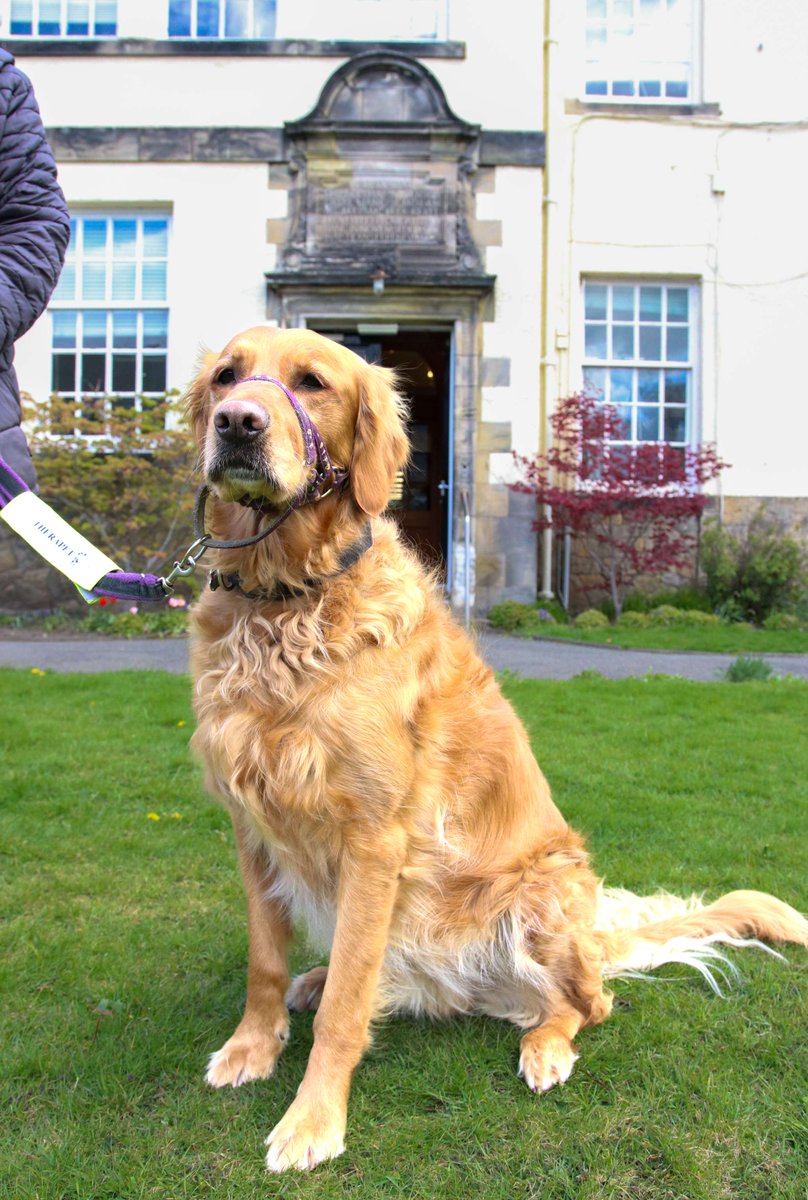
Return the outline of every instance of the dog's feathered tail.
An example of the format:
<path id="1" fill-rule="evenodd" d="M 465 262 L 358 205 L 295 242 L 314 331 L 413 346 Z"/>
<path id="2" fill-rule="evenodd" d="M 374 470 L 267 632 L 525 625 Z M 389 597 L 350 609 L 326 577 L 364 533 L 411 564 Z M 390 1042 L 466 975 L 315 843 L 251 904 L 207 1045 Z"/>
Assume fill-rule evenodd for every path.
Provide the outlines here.
<path id="1" fill-rule="evenodd" d="M 601 889 L 595 931 L 604 953 L 604 976 L 609 977 L 639 975 L 667 963 L 684 963 L 699 971 L 714 990 L 721 995 L 717 975 L 727 982 L 738 975 L 736 968 L 717 948 L 717 944 L 739 947 L 756 947 L 782 958 L 761 940 L 808 945 L 808 921 L 797 911 L 771 895 L 749 890 L 731 892 L 710 905 L 704 905 L 698 896 L 683 899 L 664 893 L 649 897 L 641 897 L 619 889 Z"/>

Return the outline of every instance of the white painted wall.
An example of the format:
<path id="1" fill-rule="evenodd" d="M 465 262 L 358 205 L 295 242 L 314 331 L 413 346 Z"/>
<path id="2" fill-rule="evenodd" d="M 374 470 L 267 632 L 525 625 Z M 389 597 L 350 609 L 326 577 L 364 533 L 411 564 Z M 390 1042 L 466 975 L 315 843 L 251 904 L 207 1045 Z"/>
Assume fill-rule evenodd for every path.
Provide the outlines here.
<path id="1" fill-rule="evenodd" d="M 702 111 L 686 117 L 583 111 L 578 101 L 582 4 L 554 5 L 557 44 L 552 85 L 558 101 L 548 139 L 556 234 L 552 242 L 553 324 L 558 344 L 558 397 L 581 387 L 582 343 L 581 280 L 591 274 L 681 278 L 699 282 L 701 298 L 698 334 L 701 358 L 698 380 L 701 440 L 717 440 L 720 453 L 732 465 L 719 484 L 726 495 L 808 496 L 808 473 L 803 462 L 808 428 L 803 346 L 808 297 L 808 171 L 808 79 L 804 67 L 808 50 L 808 10 L 800 0 L 781 0 L 777 5 L 761 5 L 751 0 L 707 0 L 703 54 L 704 101 L 720 105 L 720 112 Z"/>
<path id="2" fill-rule="evenodd" d="M 60 181 L 73 211 L 89 206 L 108 207 L 125 201 L 131 207 L 142 204 L 155 205 L 171 213 L 168 287 L 169 329 L 168 386 L 183 389 L 192 376 L 201 349 L 220 349 L 237 330 L 266 320 L 266 293 L 264 273 L 274 265 L 275 249 L 266 243 L 266 218 L 285 215 L 286 194 L 267 189 L 268 171 L 264 164 L 98 164 L 72 163 L 61 166 Z M 21 386 L 37 398 L 46 398 L 50 389 L 50 319 L 47 313 L 16 345 L 16 367 Z"/>

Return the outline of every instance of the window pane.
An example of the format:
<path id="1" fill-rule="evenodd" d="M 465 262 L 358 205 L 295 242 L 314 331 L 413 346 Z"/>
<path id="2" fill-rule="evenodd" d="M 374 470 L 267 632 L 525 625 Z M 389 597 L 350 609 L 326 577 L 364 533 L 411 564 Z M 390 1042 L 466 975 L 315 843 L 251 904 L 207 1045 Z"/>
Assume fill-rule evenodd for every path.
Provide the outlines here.
<path id="1" fill-rule="evenodd" d="M 585 350 L 587 357 L 592 357 L 602 359 L 607 358 L 607 326 L 604 324 L 597 324 L 587 323 L 585 331 Z"/>
<path id="2" fill-rule="evenodd" d="M 117 33 L 117 0 L 96 0 L 94 31 L 95 35 L 101 37 L 114 37 Z"/>
<path id="3" fill-rule="evenodd" d="M 631 440 L 632 436 L 632 407 L 629 405 L 620 405 L 616 408 L 619 425 L 614 432 L 615 439 Z"/>
<path id="4" fill-rule="evenodd" d="M 169 36 L 191 36 L 191 0 L 170 0 L 169 9 Z"/>
<path id="5" fill-rule="evenodd" d="M 586 14 L 589 19 L 606 17 L 606 0 L 587 0 L 586 5 Z"/>
<path id="6" fill-rule="evenodd" d="M 85 263 L 82 270 L 82 298 L 86 300 L 104 300 L 106 296 L 106 272 L 104 264 Z"/>
<path id="7" fill-rule="evenodd" d="M 607 319 L 607 304 L 608 290 L 605 285 L 596 285 L 588 284 L 585 288 L 585 315 L 587 319 L 603 320 Z"/>
<path id="8" fill-rule="evenodd" d="M 112 222 L 113 232 L 113 254 L 116 259 L 125 258 L 132 258 L 136 257 L 137 225 L 136 219 L 124 220 L 117 219 Z"/>
<path id="9" fill-rule="evenodd" d="M 33 34 L 33 7 L 32 0 L 12 0 L 11 11 L 11 20 L 10 31 L 12 35 L 16 34 L 25 36 Z"/>
<path id="10" fill-rule="evenodd" d="M 664 437 L 666 441 L 675 442 L 684 442 L 686 429 L 686 412 L 684 408 L 673 408 L 669 409 L 665 409 L 664 420 Z"/>
<path id="11" fill-rule="evenodd" d="M 666 345 L 666 358 L 670 361 L 688 361 L 688 328 L 684 326 L 669 326 L 667 330 Z"/>
<path id="12" fill-rule="evenodd" d="M 667 320 L 673 322 L 685 322 L 688 320 L 689 310 L 688 300 L 689 300 L 688 288 L 674 288 L 672 287 L 667 289 Z"/>
<path id="13" fill-rule="evenodd" d="M 627 360 L 634 358 L 634 327 L 630 325 L 614 325 L 613 330 L 612 357 L 619 360 Z"/>
<path id="14" fill-rule="evenodd" d="M 601 368 L 586 367 L 584 371 L 584 389 L 587 394 L 601 400 L 605 397 L 606 375 L 605 369 Z"/>
<path id="15" fill-rule="evenodd" d="M 658 361 L 661 359 L 661 326 L 640 326 L 640 332 L 639 336 L 640 344 L 640 350 L 639 355 L 640 359 Z"/>
<path id="16" fill-rule="evenodd" d="M 107 221 L 103 219 L 85 219 L 81 222 L 83 241 L 82 252 L 84 258 L 95 258 L 104 257 L 106 252 L 107 230 Z"/>
<path id="17" fill-rule="evenodd" d="M 587 95 L 607 96 L 608 92 L 608 83 L 604 80 L 598 79 L 587 81 L 585 90 Z"/>
<path id="18" fill-rule="evenodd" d="M 253 35 L 260 39 L 271 39 L 275 37 L 276 0 L 254 0 L 254 26 Z"/>
<path id="19" fill-rule="evenodd" d="M 103 311 L 88 311 L 83 314 L 83 328 L 82 345 L 86 348 L 104 347 L 106 342 L 107 313 Z"/>
<path id="20" fill-rule="evenodd" d="M 81 371 L 80 386 L 82 391 L 105 392 L 105 354 L 83 354 L 81 360 Z"/>
<path id="21" fill-rule="evenodd" d="M 136 391 L 136 358 L 135 354 L 125 355 L 115 354 L 113 358 L 112 369 L 112 389 L 113 393 L 132 392 Z"/>
<path id="22" fill-rule="evenodd" d="M 166 361 L 165 356 L 143 356 L 143 372 L 142 391 L 163 393 L 166 389 Z"/>
<path id="23" fill-rule="evenodd" d="M 113 347 L 118 349 L 135 348 L 137 344 L 137 311 L 113 311 Z"/>
<path id="24" fill-rule="evenodd" d="M 632 370 L 613 370 L 609 372 L 610 380 L 610 393 L 608 400 L 613 404 L 617 406 L 631 403 L 633 374 Z"/>
<path id="25" fill-rule="evenodd" d="M 219 0 L 197 0 L 196 37 L 219 37 Z"/>
<path id="26" fill-rule="evenodd" d="M 76 277 L 76 269 L 74 264 L 66 262 L 62 270 L 58 285 L 53 296 L 53 300 L 70 300 L 75 299 Z"/>
<path id="27" fill-rule="evenodd" d="M 684 405 L 687 400 L 687 373 L 683 371 L 666 371 L 664 393 L 665 405 L 676 404 Z"/>
<path id="28" fill-rule="evenodd" d="M 71 348 L 76 346 L 76 312 L 54 310 L 52 314 L 53 320 L 53 348 Z"/>
<path id="29" fill-rule="evenodd" d="M 167 344 L 167 337 L 168 315 L 167 311 L 148 311 L 143 314 L 143 345 L 145 349 L 166 348 Z"/>
<path id="30" fill-rule="evenodd" d="M 89 32 L 89 5 L 88 0 L 69 0 L 67 7 L 67 27 L 66 31 L 68 36 L 86 36 Z"/>
<path id="31" fill-rule="evenodd" d="M 150 258 L 165 257 L 167 253 L 167 222 L 164 218 L 159 220 L 144 220 L 143 225 L 144 253 L 145 257 Z"/>
<path id="32" fill-rule="evenodd" d="M 640 441 L 655 441 L 659 439 L 659 409 L 648 407 L 638 407 L 637 439 Z"/>
<path id="33" fill-rule="evenodd" d="M 40 0 L 39 9 L 38 34 L 46 36 L 61 35 L 61 0 Z"/>
<path id="34" fill-rule="evenodd" d="M 660 321 L 662 317 L 662 287 L 640 287 L 640 320 Z"/>
<path id="35" fill-rule="evenodd" d="M 641 403 L 659 403 L 659 395 L 660 375 L 660 371 L 638 370 L 638 398 Z"/>
<path id="36" fill-rule="evenodd" d="M 76 356 L 72 354 L 55 354 L 52 360 L 52 371 L 51 392 L 73 393 L 75 389 L 75 374 Z"/>
<path id="37" fill-rule="evenodd" d="M 142 270 L 142 300 L 164 300 L 166 296 L 166 264 L 162 261 L 152 263 L 144 263 Z"/>
<path id="38" fill-rule="evenodd" d="M 249 36 L 249 0 L 226 0 L 225 15 L 225 37 L 232 38 L 245 38 Z"/>
<path id="39" fill-rule="evenodd" d="M 115 263 L 113 265 L 112 276 L 112 291 L 111 300 L 135 300 L 136 263 Z"/>
<path id="40" fill-rule="evenodd" d="M 616 321 L 629 321 L 634 319 L 635 310 L 634 305 L 635 295 L 633 287 L 619 286 L 613 287 L 613 319 Z"/>

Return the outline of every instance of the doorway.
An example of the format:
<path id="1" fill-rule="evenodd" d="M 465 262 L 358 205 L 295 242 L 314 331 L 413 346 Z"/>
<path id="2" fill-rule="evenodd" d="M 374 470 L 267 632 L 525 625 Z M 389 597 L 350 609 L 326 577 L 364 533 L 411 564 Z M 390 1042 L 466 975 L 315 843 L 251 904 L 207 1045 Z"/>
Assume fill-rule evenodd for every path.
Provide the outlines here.
<path id="1" fill-rule="evenodd" d="M 397 372 L 400 390 L 407 400 L 409 410 L 408 431 L 411 442 L 411 461 L 395 486 L 388 512 L 397 521 L 405 539 L 429 566 L 437 568 L 445 578 L 451 502 L 450 419 L 451 337 L 450 331 L 402 329 L 393 324 L 386 326 L 355 326 L 354 330 L 312 327 L 352 350 L 367 361 L 393 369 Z"/>

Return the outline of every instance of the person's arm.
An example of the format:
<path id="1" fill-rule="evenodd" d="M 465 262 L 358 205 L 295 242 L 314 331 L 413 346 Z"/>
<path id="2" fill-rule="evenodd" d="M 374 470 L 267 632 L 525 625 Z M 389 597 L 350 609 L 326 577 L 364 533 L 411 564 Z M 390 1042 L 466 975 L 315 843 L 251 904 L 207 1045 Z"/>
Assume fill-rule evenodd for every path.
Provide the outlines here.
<path id="1" fill-rule="evenodd" d="M 43 312 L 57 283 L 70 234 L 69 216 L 65 200 L 57 179 L 54 158 L 47 141 L 31 83 L 11 62 L 0 70 L 0 245 L 0 355 L 10 366 L 12 345 Z"/>

